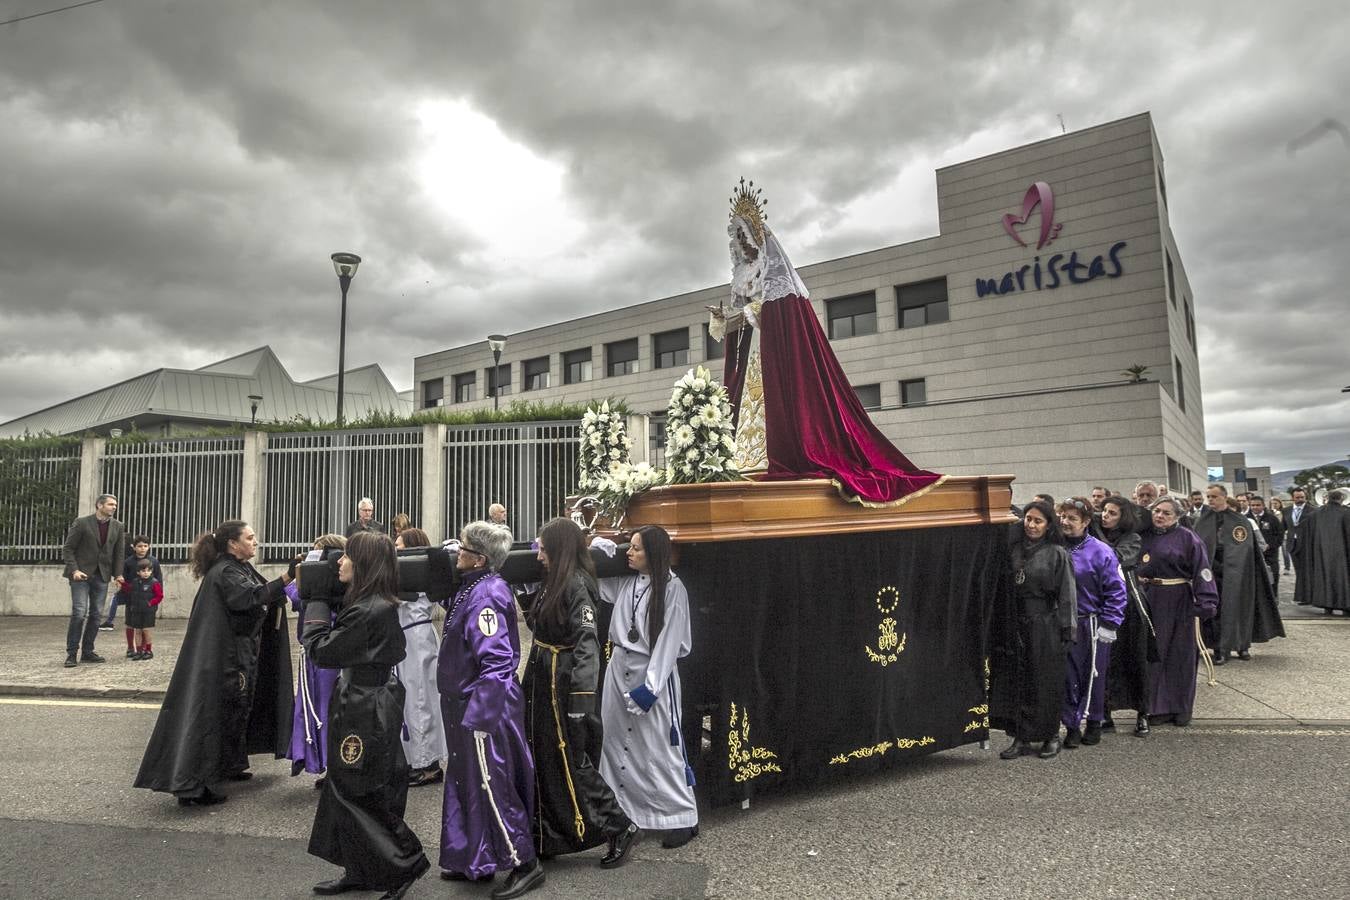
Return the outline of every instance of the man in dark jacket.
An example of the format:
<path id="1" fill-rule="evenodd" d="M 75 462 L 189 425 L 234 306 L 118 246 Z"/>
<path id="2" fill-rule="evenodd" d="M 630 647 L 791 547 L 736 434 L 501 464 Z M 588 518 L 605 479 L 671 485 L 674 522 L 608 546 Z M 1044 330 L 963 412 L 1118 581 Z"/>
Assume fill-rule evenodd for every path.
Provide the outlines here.
<path id="1" fill-rule="evenodd" d="M 1295 601 L 1302 605 L 1310 605 L 1309 579 L 1305 578 L 1303 531 L 1315 508 L 1308 502 L 1307 491 L 1301 487 L 1295 487 L 1291 492 L 1293 503 L 1284 509 L 1285 541 L 1294 565 L 1295 579 Z"/>
<path id="2" fill-rule="evenodd" d="M 1248 516 L 1258 527 L 1266 543 L 1266 549 L 1263 554 L 1264 560 L 1271 574 L 1272 588 L 1278 599 L 1278 588 L 1280 572 L 1280 552 L 1284 537 L 1284 527 L 1271 511 L 1266 509 L 1264 497 L 1251 492 L 1248 496 Z"/>
<path id="3" fill-rule="evenodd" d="M 63 547 L 64 577 L 70 582 L 72 609 L 68 627 L 66 668 L 76 667 L 78 651 L 82 662 L 100 663 L 106 661 L 95 652 L 94 646 L 102 616 L 102 609 L 110 581 L 120 588 L 122 582 L 121 567 L 126 551 L 125 528 L 115 517 L 118 507 L 117 498 L 110 494 L 100 494 L 96 500 L 94 514 L 76 519 L 69 530 Z"/>

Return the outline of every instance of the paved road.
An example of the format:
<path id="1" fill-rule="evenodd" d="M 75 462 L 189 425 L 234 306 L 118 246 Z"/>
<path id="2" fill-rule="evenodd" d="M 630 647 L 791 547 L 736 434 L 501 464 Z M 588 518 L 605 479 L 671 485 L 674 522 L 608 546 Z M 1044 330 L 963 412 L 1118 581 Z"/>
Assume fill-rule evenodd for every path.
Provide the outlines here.
<path id="1" fill-rule="evenodd" d="M 1347 839 L 1350 832 L 1350 722 L 1319 727 L 1200 725 L 1160 729 L 1146 741 L 1121 734 L 1048 763 L 1030 758 L 1006 764 L 973 747 L 939 754 L 886 774 L 852 779 L 815 792 L 757 800 L 751 810 L 716 810 L 704 815 L 704 835 L 679 852 L 642 844 L 633 863 L 613 874 L 595 868 L 595 854 L 553 862 L 543 897 L 972 897 L 1350 897 Z M 129 787 L 156 712 L 152 705 L 0 698 L 5 765 L 0 767 L 0 897 L 302 897 L 333 869 L 303 852 L 315 797 L 306 777 L 290 778 L 286 764 L 254 757 L 255 777 L 219 808 L 182 810 L 168 798 Z M 439 822 L 439 789 L 425 788 L 411 793 L 409 821 L 426 843 L 434 846 Z M 482 897 L 485 890 L 425 878 L 412 897 Z"/>

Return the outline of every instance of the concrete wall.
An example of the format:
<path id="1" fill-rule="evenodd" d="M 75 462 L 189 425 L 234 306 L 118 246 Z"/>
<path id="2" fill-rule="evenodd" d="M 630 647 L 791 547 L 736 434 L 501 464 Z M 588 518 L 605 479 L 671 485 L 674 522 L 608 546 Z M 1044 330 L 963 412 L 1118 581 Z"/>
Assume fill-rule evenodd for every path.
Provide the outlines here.
<path id="1" fill-rule="evenodd" d="M 69 616 L 71 608 L 69 584 L 62 576 L 63 567 L 59 565 L 0 565 L 0 615 Z M 186 564 L 166 564 L 161 566 L 164 576 L 165 597 L 158 614 L 160 618 L 187 618 L 199 583 L 191 576 Z M 285 565 L 259 565 L 259 571 L 267 578 L 275 578 L 287 569 Z M 124 621 L 119 610 L 118 623 Z M 115 588 L 109 587 L 109 599 Z M 106 616 L 107 600 L 103 608 Z"/>

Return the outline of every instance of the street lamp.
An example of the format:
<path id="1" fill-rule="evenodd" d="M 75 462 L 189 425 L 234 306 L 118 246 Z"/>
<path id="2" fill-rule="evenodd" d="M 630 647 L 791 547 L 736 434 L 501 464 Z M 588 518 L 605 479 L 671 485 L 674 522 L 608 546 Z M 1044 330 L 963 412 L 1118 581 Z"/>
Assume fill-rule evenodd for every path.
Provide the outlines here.
<path id="1" fill-rule="evenodd" d="M 331 255 L 331 259 L 338 277 L 341 291 L 341 310 L 338 379 L 337 390 L 336 421 L 337 427 L 341 428 L 343 423 L 344 378 L 345 374 L 345 335 L 348 288 L 362 259 L 355 254 L 338 252 Z"/>
<path id="2" fill-rule="evenodd" d="M 499 361 L 507 340 L 507 336 L 500 334 L 493 334 L 488 336 L 488 344 L 493 354 L 494 364 L 492 382 L 492 390 L 494 402 L 494 411 L 499 409 L 500 381 Z"/>
<path id="3" fill-rule="evenodd" d="M 262 395 L 256 394 L 247 395 L 251 405 L 251 424 L 256 424 L 256 416 L 258 407 L 263 399 Z"/>

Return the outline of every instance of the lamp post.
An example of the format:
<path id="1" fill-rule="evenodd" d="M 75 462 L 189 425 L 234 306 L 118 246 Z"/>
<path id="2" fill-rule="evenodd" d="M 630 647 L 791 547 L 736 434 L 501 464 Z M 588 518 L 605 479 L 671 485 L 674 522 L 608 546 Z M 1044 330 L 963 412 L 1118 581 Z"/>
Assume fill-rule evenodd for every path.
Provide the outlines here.
<path id="1" fill-rule="evenodd" d="M 256 424 L 256 416 L 258 407 L 263 399 L 262 395 L 256 394 L 247 395 L 251 405 L 251 424 Z"/>
<path id="2" fill-rule="evenodd" d="M 347 307 L 347 294 L 350 283 L 361 261 L 360 257 L 354 254 L 341 252 L 330 255 L 338 278 L 341 291 L 341 309 L 339 355 L 336 413 L 336 424 L 340 429 L 343 424 L 343 407 L 345 379 L 345 334 Z"/>
<path id="3" fill-rule="evenodd" d="M 488 344 L 493 354 L 494 364 L 492 382 L 492 391 L 494 403 L 494 411 L 499 409 L 500 381 L 499 363 L 501 355 L 507 340 L 507 336 L 500 334 L 493 334 L 488 336 Z"/>

